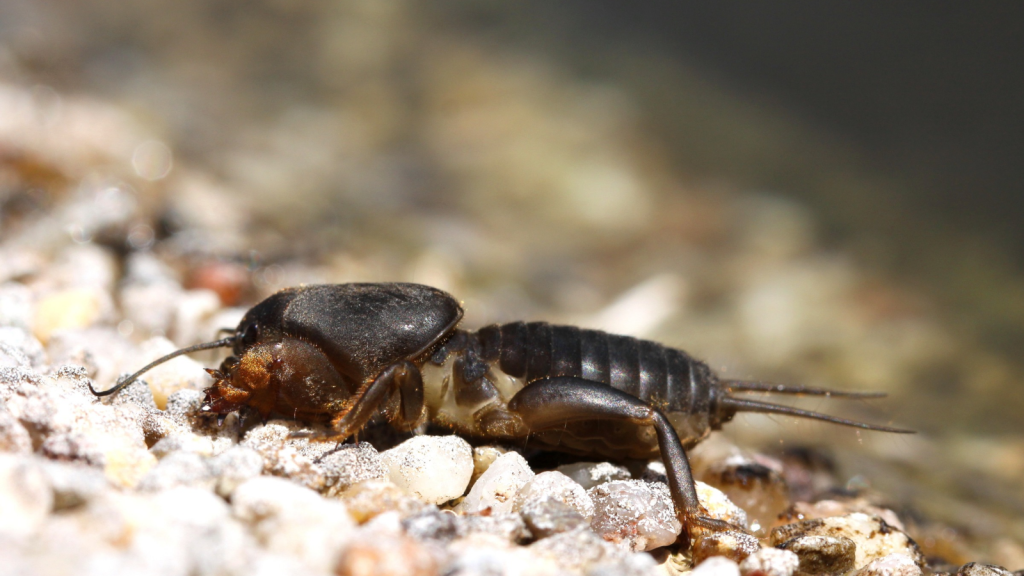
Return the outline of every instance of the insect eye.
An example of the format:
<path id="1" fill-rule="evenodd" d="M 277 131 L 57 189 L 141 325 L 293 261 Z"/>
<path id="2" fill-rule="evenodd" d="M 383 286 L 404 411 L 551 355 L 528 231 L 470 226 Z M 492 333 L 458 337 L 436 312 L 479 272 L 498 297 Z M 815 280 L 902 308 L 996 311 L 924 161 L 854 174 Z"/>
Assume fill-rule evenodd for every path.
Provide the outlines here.
<path id="1" fill-rule="evenodd" d="M 256 324 L 252 324 L 247 326 L 242 334 L 241 341 L 243 347 L 249 347 L 255 344 L 259 338 L 259 330 Z"/>

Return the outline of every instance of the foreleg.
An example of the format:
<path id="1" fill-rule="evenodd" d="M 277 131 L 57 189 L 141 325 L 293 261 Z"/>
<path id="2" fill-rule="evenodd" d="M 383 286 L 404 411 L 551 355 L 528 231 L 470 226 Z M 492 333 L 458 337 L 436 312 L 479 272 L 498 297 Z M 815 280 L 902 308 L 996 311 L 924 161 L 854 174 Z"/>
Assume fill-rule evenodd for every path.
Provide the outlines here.
<path id="1" fill-rule="evenodd" d="M 364 385 L 347 401 L 345 406 L 331 421 L 332 432 L 317 435 L 298 433 L 292 436 L 299 437 L 308 437 L 317 441 L 334 441 L 341 442 L 361 429 L 377 411 L 380 406 L 395 389 L 399 392 L 400 400 L 398 411 L 393 420 L 394 426 L 404 429 L 411 428 L 418 421 L 424 407 L 423 384 L 419 369 L 412 362 L 404 361 L 387 368 L 372 381 Z"/>

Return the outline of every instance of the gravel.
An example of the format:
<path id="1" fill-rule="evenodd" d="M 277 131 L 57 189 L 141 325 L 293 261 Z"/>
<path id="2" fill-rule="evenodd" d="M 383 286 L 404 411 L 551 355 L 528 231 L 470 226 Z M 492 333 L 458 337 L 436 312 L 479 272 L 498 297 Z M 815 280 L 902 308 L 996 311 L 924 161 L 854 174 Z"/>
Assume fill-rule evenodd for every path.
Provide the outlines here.
<path id="1" fill-rule="evenodd" d="M 394 484 L 422 501 L 434 504 L 441 504 L 464 494 L 474 470 L 472 449 L 467 441 L 455 436 L 416 436 L 381 454 L 379 458 L 390 479 Z"/>
<path id="2" fill-rule="evenodd" d="M 667 485 L 650 483 L 637 480 L 621 480 L 604 483 L 587 491 L 594 503 L 595 510 L 591 526 L 598 535 L 631 551 L 645 551 L 671 544 L 681 532 L 682 526 L 676 518 Z"/>
<path id="3" fill-rule="evenodd" d="M 516 452 L 508 452 L 497 457 L 476 481 L 457 508 L 466 514 L 481 513 L 498 514 L 512 512 L 519 492 L 535 475 L 524 458 Z"/>
<path id="4" fill-rule="evenodd" d="M 529 279 L 574 310 L 596 309 L 609 295 L 561 275 L 575 273 L 558 261 L 519 257 L 549 246 L 553 237 L 528 232 L 508 254 L 503 236 L 522 218 L 501 208 L 501 195 L 465 204 L 453 195 L 451 209 L 470 212 L 472 218 L 417 215 L 416 227 L 401 219 L 379 229 L 419 231 L 433 239 L 406 261 L 392 253 L 333 253 L 323 266 L 266 258 L 249 212 L 208 177 L 181 167 L 166 182 L 141 182 L 124 163 L 148 136 L 120 110 L 64 96 L 61 120 L 44 129 L 22 122 L 38 116 L 36 93 L 2 85 L 0 89 L 0 183 L 5 201 L 38 183 L 21 180 L 20 158 L 67 185 L 48 192 L 48 207 L 21 217 L 6 214 L 0 233 L 0 556 L 3 570 L 18 574 L 80 573 L 181 575 L 284 574 L 536 574 L 643 575 L 693 569 L 692 574 L 791 576 L 796 573 L 918 574 L 925 559 L 893 511 L 853 499 L 790 502 L 797 479 L 764 455 L 704 462 L 697 489 L 708 514 L 760 535 L 771 529 L 771 546 L 739 530 L 701 536 L 689 557 L 673 545 L 681 531 L 659 463 L 579 462 L 550 469 L 530 465 L 516 446 L 475 445 L 453 435 L 419 435 L 387 450 L 384 443 L 312 443 L 291 434 L 324 425 L 232 414 L 221 424 L 200 412 L 213 356 L 179 357 L 162 365 L 119 393 L 99 400 L 87 388 L 105 389 L 152 360 L 185 345 L 213 338 L 218 328 L 235 326 L 245 309 L 225 307 L 216 289 L 190 276 L 201 265 L 231 264 L 244 271 L 238 291 L 249 304 L 284 284 L 354 278 L 411 278 L 448 287 L 467 303 L 467 323 L 541 315 L 525 289 L 491 292 L 466 280 L 486 265 Z M 709 218 L 701 240 L 686 244 L 679 272 L 645 279 L 591 318 L 640 333 L 673 324 L 677 341 L 692 341 L 691 329 L 719 360 L 736 353 L 755 366 L 777 370 L 813 357 L 857 368 L 850 381 L 868 387 L 880 381 L 902 382 L 950 347 L 915 345 L 951 338 L 922 320 L 886 321 L 886 313 L 852 314 L 866 298 L 850 263 L 822 257 L 809 234 L 814 224 L 801 209 L 755 194 L 745 200 L 679 200 Z M 579 162 L 574 128 L 563 143 L 572 178 L 537 172 L 533 160 L 496 179 L 485 173 L 469 179 L 489 181 L 576 182 L 559 192 L 558 225 L 542 228 L 583 244 L 608 237 L 610 228 L 633 234 L 648 226 L 647 189 L 630 183 L 618 201 L 577 221 L 574 216 L 596 208 L 584 183 L 600 182 Z M 845 479 L 826 474 L 798 482 L 806 500 L 843 485 Z M 736 254 L 706 250 L 728 226 L 751 231 L 751 238 L 737 238 Z M 616 148 L 606 172 L 614 182 L 642 180 Z M 696 314 L 685 297 L 690 283 L 707 301 L 735 302 L 735 307 Z M 1001 567 L 971 562 L 957 572 L 966 576 L 1006 576 Z M 423 145 L 463 141 L 442 124 Z M 503 154 L 485 138 L 461 145 Z M 600 102 L 578 108 L 573 94 L 564 94 L 569 109 L 603 110 Z M 469 177 L 454 165 L 444 169 L 453 182 Z M 681 244 L 667 240 L 664 250 L 674 258 Z M 661 233 L 676 229 L 668 220 L 654 225 Z M 531 142 L 553 142 L 545 133 L 534 133 Z M 149 226 L 150 243 L 136 241 Z M 157 215 L 152 204 L 174 208 Z"/>

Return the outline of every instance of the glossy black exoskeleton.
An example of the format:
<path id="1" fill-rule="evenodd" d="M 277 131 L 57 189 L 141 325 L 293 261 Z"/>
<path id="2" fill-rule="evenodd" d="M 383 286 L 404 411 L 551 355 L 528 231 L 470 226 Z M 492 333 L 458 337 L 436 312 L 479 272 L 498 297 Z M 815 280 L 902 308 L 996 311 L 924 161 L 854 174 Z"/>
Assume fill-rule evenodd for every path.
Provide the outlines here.
<path id="1" fill-rule="evenodd" d="M 100 397 L 121 390 L 151 368 L 184 352 L 231 346 L 234 353 L 210 373 L 217 381 L 207 390 L 202 410 L 221 416 L 248 405 L 266 418 L 272 415 L 329 423 L 331 431 L 314 439 L 340 441 L 359 431 L 379 409 L 384 411 L 393 425 L 408 430 L 427 420 L 465 435 L 501 442 L 522 442 L 562 451 L 613 458 L 652 458 L 661 454 L 677 513 L 690 539 L 700 530 L 727 530 L 730 525 L 707 517 L 699 502 L 685 450 L 742 411 L 787 414 L 879 431 L 901 432 L 905 430 L 856 422 L 732 395 L 749 391 L 873 398 L 881 394 L 855 393 L 719 379 L 707 365 L 682 351 L 649 341 L 568 326 L 518 322 L 467 331 L 456 328 L 464 313 L 458 302 L 446 292 L 413 283 L 311 285 L 283 290 L 251 308 L 230 337 L 183 349 L 157 360 L 109 390 L 93 393 Z"/>

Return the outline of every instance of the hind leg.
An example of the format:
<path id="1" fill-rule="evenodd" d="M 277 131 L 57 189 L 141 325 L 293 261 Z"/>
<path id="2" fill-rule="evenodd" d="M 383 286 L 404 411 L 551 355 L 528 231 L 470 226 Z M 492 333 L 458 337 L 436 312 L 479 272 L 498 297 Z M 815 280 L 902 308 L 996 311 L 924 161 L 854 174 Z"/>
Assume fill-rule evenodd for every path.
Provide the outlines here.
<path id="1" fill-rule="evenodd" d="M 669 487 L 678 515 L 690 540 L 702 529 L 716 531 L 737 529 L 728 523 L 707 517 L 707 513 L 699 503 L 688 459 L 676 432 L 662 412 L 636 397 L 606 385 L 578 378 L 558 377 L 533 382 L 517 393 L 508 403 L 508 410 L 518 416 L 529 431 L 534 432 L 559 428 L 570 422 L 598 420 L 623 420 L 638 424 L 652 426 L 656 432 L 660 451 L 666 468 Z"/>

